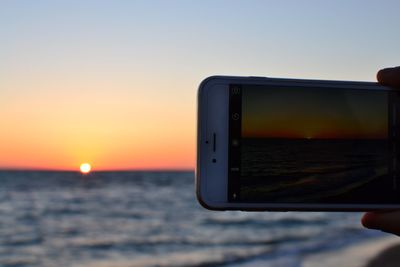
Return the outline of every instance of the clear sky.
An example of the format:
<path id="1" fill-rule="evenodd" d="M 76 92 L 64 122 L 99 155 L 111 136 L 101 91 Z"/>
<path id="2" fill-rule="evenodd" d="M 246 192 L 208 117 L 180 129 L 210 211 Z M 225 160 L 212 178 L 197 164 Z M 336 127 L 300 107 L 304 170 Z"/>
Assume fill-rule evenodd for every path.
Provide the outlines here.
<path id="1" fill-rule="evenodd" d="M 193 169 L 195 164 L 196 90 L 200 81 L 207 76 L 217 74 L 353 80 L 374 80 L 376 69 L 387 66 L 400 65 L 400 1 L 194 1 L 31 1 L 5 0 L 0 2 L 0 168 L 76 169 L 81 162 L 90 162 L 95 169 Z"/>

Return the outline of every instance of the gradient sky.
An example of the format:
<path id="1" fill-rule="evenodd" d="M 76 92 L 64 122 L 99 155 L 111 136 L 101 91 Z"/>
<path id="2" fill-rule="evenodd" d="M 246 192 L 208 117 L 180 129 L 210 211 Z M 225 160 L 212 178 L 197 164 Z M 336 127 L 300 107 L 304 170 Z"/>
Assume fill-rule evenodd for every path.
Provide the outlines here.
<path id="1" fill-rule="evenodd" d="M 217 74 L 353 80 L 374 80 L 378 68 L 400 64 L 399 1 L 177 1 L 31 1 L 5 0 L 0 3 L 0 168 L 77 169 L 80 163 L 87 161 L 96 169 L 192 169 L 195 164 L 196 89 L 201 80 L 207 76 Z"/>
<path id="2" fill-rule="evenodd" d="M 257 86 L 245 86 L 242 91 L 242 136 L 254 138 L 283 138 L 350 139 L 354 138 L 367 139 L 378 139 L 387 138 L 388 130 L 388 94 L 384 91 L 372 91 L 364 92 L 360 90 L 343 90 L 306 88 L 302 89 L 296 88 L 272 88 Z"/>

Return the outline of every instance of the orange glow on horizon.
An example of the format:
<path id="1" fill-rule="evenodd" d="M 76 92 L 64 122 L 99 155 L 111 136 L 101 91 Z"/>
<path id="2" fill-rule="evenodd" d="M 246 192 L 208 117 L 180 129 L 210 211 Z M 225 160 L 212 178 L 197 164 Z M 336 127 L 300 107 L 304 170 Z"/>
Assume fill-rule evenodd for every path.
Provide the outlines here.
<path id="1" fill-rule="evenodd" d="M 57 85 L 57 90 L 53 89 L 56 85 L 36 90 L 34 94 L 7 100 L 0 108 L 2 130 L 0 134 L 0 164 L 0 169 L 34 169 L 75 171 L 82 162 L 96 162 L 96 170 L 193 170 L 195 166 L 195 133 L 194 112 L 186 112 L 194 105 L 194 101 L 182 101 L 169 96 L 172 89 L 164 86 L 166 97 L 163 91 L 155 95 L 150 92 L 147 96 L 144 84 L 151 84 L 155 87 L 156 83 L 152 80 L 142 84 L 138 80 L 135 85 L 141 89 L 136 91 L 127 85 L 115 84 L 111 87 L 108 83 L 92 85 L 92 88 L 81 88 L 75 92 L 66 86 Z M 113 90 L 119 85 L 119 91 Z M 30 87 L 36 88 L 33 82 Z M 21 88 L 29 85 L 21 84 Z"/>
<path id="2" fill-rule="evenodd" d="M 342 132 L 332 131 L 321 132 L 305 131 L 294 132 L 286 131 L 288 132 L 272 131 L 245 131 L 241 133 L 244 138 L 273 138 L 296 139 L 383 139 L 387 138 L 387 131 L 382 131 L 370 132 L 363 135 L 356 131 L 355 132 L 343 130 Z"/>

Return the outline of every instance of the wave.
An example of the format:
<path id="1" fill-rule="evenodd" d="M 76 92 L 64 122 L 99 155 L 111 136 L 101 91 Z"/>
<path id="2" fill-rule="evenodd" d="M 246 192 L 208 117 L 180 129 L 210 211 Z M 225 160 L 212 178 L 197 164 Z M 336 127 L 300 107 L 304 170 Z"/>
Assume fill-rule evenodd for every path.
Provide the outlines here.
<path id="1" fill-rule="evenodd" d="M 195 247 L 220 246 L 229 247 L 239 246 L 244 247 L 258 246 L 262 245 L 266 247 L 279 244 L 285 244 L 304 241 L 309 239 L 309 235 L 287 235 L 282 235 L 278 237 L 270 238 L 256 238 L 254 237 L 246 239 L 222 239 L 202 238 L 204 239 L 187 237 L 167 236 L 146 237 L 140 238 L 126 238 L 114 237 L 97 239 L 83 238 L 81 237 L 73 239 L 68 242 L 68 245 L 84 249 L 96 249 L 124 248 L 137 248 L 142 246 L 179 245 Z"/>
<path id="2" fill-rule="evenodd" d="M 259 247 L 246 248 L 240 247 L 235 248 L 215 248 L 186 252 L 179 252 L 155 255 L 143 256 L 132 258 L 127 258 L 120 260 L 97 260 L 75 265 L 73 267 L 151 267 L 203 267 L 237 263 L 253 258 L 265 255 L 271 252 L 271 248 Z"/>
<path id="3" fill-rule="evenodd" d="M 18 236 L 9 238 L 5 238 L 1 240 L 0 239 L 1 244 L 2 244 L 6 246 L 19 246 L 34 245 L 41 244 L 44 240 L 44 238 L 40 236 L 34 235 L 36 236 L 23 235 L 25 236 Z"/>
<path id="4" fill-rule="evenodd" d="M 235 218 L 207 218 L 201 223 L 204 225 L 213 225 L 230 226 L 234 227 L 237 226 L 246 225 L 254 227 L 278 227 L 296 225 L 294 226 L 309 225 L 321 225 L 326 223 L 326 219 L 321 219 L 305 220 L 298 218 L 283 218 L 278 221 L 271 220 L 265 221 L 259 219 L 247 218 L 233 219 Z"/>

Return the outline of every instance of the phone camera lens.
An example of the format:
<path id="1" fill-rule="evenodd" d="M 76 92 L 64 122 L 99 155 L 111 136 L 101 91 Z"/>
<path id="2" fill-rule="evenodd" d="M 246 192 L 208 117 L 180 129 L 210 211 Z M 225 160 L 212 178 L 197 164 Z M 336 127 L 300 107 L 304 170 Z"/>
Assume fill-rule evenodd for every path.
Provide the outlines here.
<path id="1" fill-rule="evenodd" d="M 239 120 L 240 116 L 238 113 L 233 113 L 232 115 L 232 119 L 235 120 Z"/>

